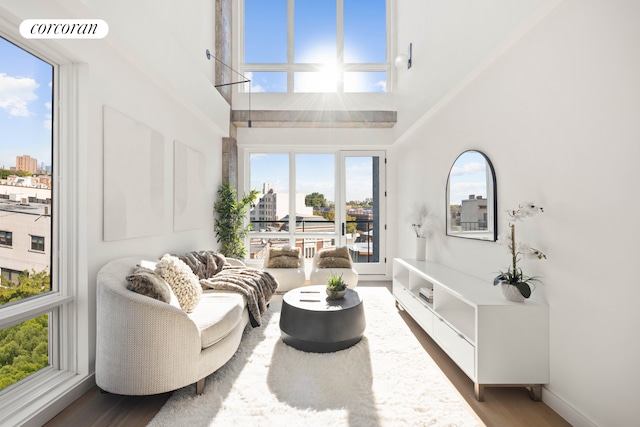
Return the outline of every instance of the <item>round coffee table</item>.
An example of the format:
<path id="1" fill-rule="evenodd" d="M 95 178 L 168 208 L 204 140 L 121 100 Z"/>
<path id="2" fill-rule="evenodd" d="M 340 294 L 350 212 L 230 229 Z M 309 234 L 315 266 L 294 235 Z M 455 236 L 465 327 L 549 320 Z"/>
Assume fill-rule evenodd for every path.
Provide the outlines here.
<path id="1" fill-rule="evenodd" d="M 308 352 L 322 353 L 333 352 L 345 349 L 354 345 L 361 340 L 366 326 L 363 303 L 358 292 L 348 288 L 344 298 L 336 300 L 328 300 L 325 285 L 296 288 L 287 292 L 283 297 L 280 321 L 281 335 L 284 343 L 294 348 Z"/>

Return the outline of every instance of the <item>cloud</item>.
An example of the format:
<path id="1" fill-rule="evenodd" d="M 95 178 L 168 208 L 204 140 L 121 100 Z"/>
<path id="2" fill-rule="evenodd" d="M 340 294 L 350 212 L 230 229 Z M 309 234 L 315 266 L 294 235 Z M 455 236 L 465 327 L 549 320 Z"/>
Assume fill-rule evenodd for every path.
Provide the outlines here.
<path id="1" fill-rule="evenodd" d="M 451 171 L 451 176 L 458 176 L 472 174 L 480 172 L 486 172 L 486 167 L 485 163 L 474 162 L 470 162 L 465 164 L 461 167 L 458 166 L 454 166 Z"/>
<path id="2" fill-rule="evenodd" d="M 386 80 L 382 80 L 373 84 L 373 87 L 379 91 L 380 92 L 386 92 L 387 90 L 387 82 Z"/>
<path id="3" fill-rule="evenodd" d="M 252 80 L 251 85 L 251 92 L 254 93 L 262 93 L 266 92 L 265 88 L 258 84 L 254 84 Z"/>
<path id="4" fill-rule="evenodd" d="M 43 123 L 44 128 L 48 129 L 46 130 L 51 130 L 52 128 L 52 117 L 49 113 L 48 115 L 45 115 L 45 118 L 42 123 Z"/>
<path id="5" fill-rule="evenodd" d="M 0 107 L 9 113 L 10 116 L 25 117 L 32 115 L 28 108 L 28 103 L 39 98 L 34 92 L 39 86 L 37 82 L 31 78 L 21 77 L 15 77 L 9 76 L 0 72 Z"/>

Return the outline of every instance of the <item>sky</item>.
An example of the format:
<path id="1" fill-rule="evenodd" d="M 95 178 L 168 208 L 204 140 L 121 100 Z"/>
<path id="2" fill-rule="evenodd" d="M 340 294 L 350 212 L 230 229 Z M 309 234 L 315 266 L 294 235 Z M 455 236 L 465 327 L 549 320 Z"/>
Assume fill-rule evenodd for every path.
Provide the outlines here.
<path id="1" fill-rule="evenodd" d="M 16 156 L 27 155 L 36 158 L 39 166 L 43 163 L 47 166 L 51 166 L 51 146 L 52 82 L 53 70 L 52 66 L 10 43 L 4 39 L 0 37 L 0 166 L 8 169 L 15 166 Z"/>
<path id="2" fill-rule="evenodd" d="M 298 64 L 323 64 L 319 72 L 297 72 L 294 76 L 294 92 L 333 92 L 339 79 L 344 78 L 345 92 L 386 92 L 386 72 L 351 72 L 342 74 L 338 63 L 336 1 L 296 0 L 294 4 L 293 23 L 293 63 Z M 244 59 L 247 64 L 287 64 L 287 0 L 245 0 L 245 18 Z M 369 63 L 386 64 L 386 0 L 345 0 L 344 5 L 344 63 L 358 64 Z M 247 77 L 252 80 L 251 92 L 286 92 L 286 72 L 253 72 L 247 68 Z"/>
<path id="3" fill-rule="evenodd" d="M 478 152 L 468 151 L 459 156 L 453 166 L 450 173 L 450 204 L 460 205 L 462 199 L 467 199 L 471 195 L 487 197 L 487 167 L 485 158 Z"/>
<path id="4" fill-rule="evenodd" d="M 323 194 L 328 201 L 332 202 L 336 200 L 335 170 L 337 157 L 333 154 L 296 154 L 296 192 L 306 195 L 316 192 Z M 253 153 L 250 158 L 250 182 L 251 188 L 262 192 L 264 182 L 269 183 L 275 191 L 289 193 L 289 154 L 267 154 Z M 345 161 L 346 184 L 346 201 L 361 201 L 372 197 L 372 163 L 371 156 L 347 157 Z"/>

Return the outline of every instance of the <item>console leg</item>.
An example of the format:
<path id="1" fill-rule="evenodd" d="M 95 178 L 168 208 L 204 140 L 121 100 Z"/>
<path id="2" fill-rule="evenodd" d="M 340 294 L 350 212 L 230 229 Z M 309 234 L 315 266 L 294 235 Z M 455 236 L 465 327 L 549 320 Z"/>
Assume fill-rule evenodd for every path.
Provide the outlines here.
<path id="1" fill-rule="evenodd" d="M 533 384 L 535 385 L 531 385 L 530 392 L 530 396 L 532 400 L 537 401 L 541 401 L 542 399 L 542 385 L 540 384 Z"/>
<path id="2" fill-rule="evenodd" d="M 204 392 L 206 378 L 201 378 L 203 379 L 198 380 L 196 384 L 196 394 L 198 395 L 202 395 Z"/>
<path id="3" fill-rule="evenodd" d="M 474 392 L 476 400 L 480 402 L 484 401 L 484 390 L 485 386 L 481 384 L 475 383 L 474 386 Z"/>

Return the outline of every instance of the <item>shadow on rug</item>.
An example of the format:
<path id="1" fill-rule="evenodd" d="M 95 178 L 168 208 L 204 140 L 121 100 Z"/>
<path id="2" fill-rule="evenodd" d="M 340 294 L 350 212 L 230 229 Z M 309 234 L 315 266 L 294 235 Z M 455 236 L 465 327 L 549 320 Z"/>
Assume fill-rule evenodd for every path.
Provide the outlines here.
<path id="1" fill-rule="evenodd" d="M 392 296 L 385 287 L 358 287 L 358 291 L 364 299 L 367 327 L 364 338 L 356 346 L 334 353 L 305 353 L 285 345 L 280 338 L 279 324 L 281 297 L 274 298 L 260 328 L 246 328 L 239 350 L 228 363 L 208 377 L 204 395 L 197 396 L 193 385 L 177 391 L 152 421 L 149 426 L 287 426 L 296 425 L 317 426 L 483 426 L 434 362 L 424 350 L 397 313 Z"/>

